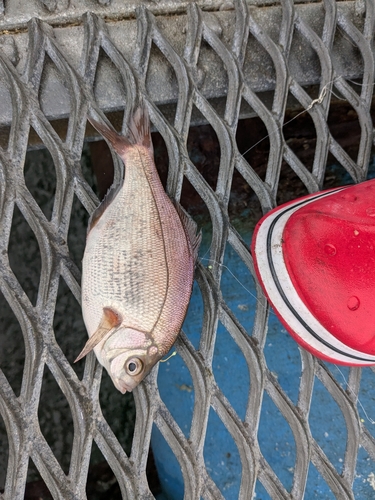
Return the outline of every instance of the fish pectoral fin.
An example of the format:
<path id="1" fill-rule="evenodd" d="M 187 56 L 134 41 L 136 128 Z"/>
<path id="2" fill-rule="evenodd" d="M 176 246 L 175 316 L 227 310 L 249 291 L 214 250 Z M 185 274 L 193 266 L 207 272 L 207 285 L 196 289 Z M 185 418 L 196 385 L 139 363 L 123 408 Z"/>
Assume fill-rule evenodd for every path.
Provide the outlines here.
<path id="1" fill-rule="evenodd" d="M 87 342 L 78 357 L 75 359 L 74 363 L 78 361 L 84 357 L 93 350 L 95 346 L 99 344 L 107 335 L 110 331 L 114 329 L 120 325 L 122 321 L 121 315 L 109 307 L 103 307 L 103 315 L 100 323 L 97 329 Z"/>
<path id="2" fill-rule="evenodd" d="M 183 209 L 180 204 L 174 201 L 174 205 L 184 228 L 187 237 L 190 241 L 193 253 L 194 261 L 197 260 L 199 248 L 201 243 L 202 236 L 202 232 L 197 233 L 197 225 L 194 220 L 187 215 Z"/>
<path id="3" fill-rule="evenodd" d="M 107 334 L 110 330 L 105 329 L 101 328 L 98 328 L 98 329 L 90 338 L 85 345 L 83 349 L 79 355 L 75 360 L 74 363 L 78 362 L 81 359 L 94 349 L 94 348 Z"/>

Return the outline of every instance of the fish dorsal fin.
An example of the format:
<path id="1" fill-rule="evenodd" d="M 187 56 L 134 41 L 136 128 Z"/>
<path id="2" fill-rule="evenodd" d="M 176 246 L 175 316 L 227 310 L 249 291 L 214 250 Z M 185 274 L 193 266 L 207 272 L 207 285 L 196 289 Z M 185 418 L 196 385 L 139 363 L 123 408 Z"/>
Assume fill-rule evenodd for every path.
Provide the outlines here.
<path id="1" fill-rule="evenodd" d="M 130 113 L 130 117 L 128 125 L 127 134 L 129 141 L 134 145 L 141 145 L 148 148 L 152 150 L 152 145 L 150 127 L 149 115 L 146 107 L 143 101 L 142 101 L 137 108 L 136 108 Z"/>
<path id="2" fill-rule="evenodd" d="M 94 333 L 89 339 L 81 352 L 74 362 L 78 361 L 84 357 L 97 346 L 111 330 L 117 327 L 121 324 L 122 320 L 121 315 L 109 307 L 104 307 L 101 321 L 97 329 Z"/>
<path id="3" fill-rule="evenodd" d="M 198 257 L 198 253 L 202 237 L 201 231 L 197 232 L 197 225 L 194 220 L 187 215 L 183 209 L 178 203 L 174 201 L 174 205 L 184 228 L 186 234 L 191 244 L 193 253 L 194 261 L 196 261 Z"/>

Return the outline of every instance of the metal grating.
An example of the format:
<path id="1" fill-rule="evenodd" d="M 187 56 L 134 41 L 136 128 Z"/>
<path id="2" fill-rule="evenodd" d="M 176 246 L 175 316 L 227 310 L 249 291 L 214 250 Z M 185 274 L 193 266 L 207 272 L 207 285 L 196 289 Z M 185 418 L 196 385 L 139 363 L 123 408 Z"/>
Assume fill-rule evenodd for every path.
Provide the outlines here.
<path id="1" fill-rule="evenodd" d="M 152 426 L 156 424 L 179 462 L 183 476 L 186 499 L 224 499 L 205 462 L 204 451 L 210 408 L 214 410 L 236 444 L 242 465 L 239 499 L 251 499 L 259 482 L 273 499 L 304 497 L 310 464 L 314 465 L 337 499 L 354 498 L 352 490 L 359 450 L 363 448 L 371 459 L 375 460 L 375 440 L 368 427 L 370 423 L 359 418 L 356 399 L 361 388 L 361 369 L 350 369 L 347 386 L 340 385 L 327 367 L 302 350 L 298 399 L 294 403 L 268 367 L 264 353 L 269 312 L 260 288 L 252 331 L 247 331 L 227 304 L 221 285 L 225 250 L 230 246 L 243 262 L 249 275 L 255 276 L 248 246 L 231 222 L 228 210 L 233 174 L 238 171 L 255 194 L 264 213 L 275 205 L 282 165 L 293 170 L 310 193 L 322 187 L 330 153 L 356 183 L 366 178 L 373 142 L 373 123 L 370 115 L 374 77 L 373 47 L 375 12 L 373 0 L 350 2 L 325 1 L 296 7 L 292 0 L 282 0 L 280 5 L 253 9 L 243 0 L 239 0 L 222 13 L 206 13 L 192 3 L 182 21 L 186 26 L 183 45 L 175 46 L 168 24 L 143 7 L 138 8 L 136 21 L 122 21 L 136 37 L 135 50 L 120 50 L 116 35 L 118 27 L 92 14 L 85 14 L 76 34 L 82 49 L 74 61 L 67 56 L 59 30 L 33 18 L 18 42 L 3 42 L 0 56 L 2 95 L 8 96 L 9 110 L 3 100 L 4 115 L 12 118 L 9 136 L 0 151 L 0 289 L 21 326 L 26 350 L 20 396 L 16 395 L 4 373 L 0 370 L 0 411 L 7 430 L 9 454 L 4 493 L 0 499 L 23 499 L 30 457 L 55 499 L 86 499 L 86 483 L 93 440 L 97 444 L 117 478 L 124 499 L 152 498 L 145 473 Z M 187 438 L 158 392 L 157 367 L 134 393 L 137 415 L 131 453 L 128 457 L 102 414 L 99 398 L 101 371 L 93 355 L 88 357 L 82 381 L 68 361 L 54 335 L 53 322 L 59 283 L 62 279 L 80 302 L 79 270 L 69 254 L 68 235 L 74 195 L 90 214 L 98 202 L 82 173 L 80 159 L 84 143 L 88 108 L 121 109 L 121 103 L 104 104 L 96 78 L 102 50 L 109 58 L 123 89 L 124 124 L 132 102 L 139 93 L 146 99 L 153 124 L 166 142 L 170 164 L 167 187 L 170 194 L 179 199 L 185 178 L 190 182 L 209 211 L 213 229 L 208 266 L 202 259 L 197 268 L 197 280 L 205 306 L 198 350 L 183 332 L 175 345 L 192 378 L 195 398 L 190 431 Z M 46 366 L 68 401 L 74 425 L 74 436 L 69 471 L 64 471 L 39 427 L 38 410 Z M 239 417 L 215 379 L 212 366 L 219 322 L 225 327 L 244 356 L 251 378 L 244 419 Z M 296 457 L 290 489 L 285 487 L 265 457 L 258 436 L 263 396 L 270 398 L 290 427 L 295 441 Z M 315 381 L 320 380 L 342 412 L 348 432 L 342 472 L 335 467 L 311 433 L 309 417 Z M 41 258 L 40 282 L 35 305 L 30 301 L 11 268 L 8 245 L 16 206 L 38 240 Z M 26 185 L 23 168 L 31 126 L 52 156 L 56 172 L 56 186 L 51 219 L 45 216 Z M 214 128 L 220 145 L 220 161 L 216 189 L 212 189 L 191 160 L 186 147 L 189 129 L 196 112 Z M 237 149 L 236 134 L 239 116 L 260 116 L 271 139 L 265 179 L 261 178 Z M 306 110 L 315 127 L 316 143 L 312 168 L 307 168 L 290 147 L 283 134 L 285 111 L 289 103 Z M 353 160 L 333 137 L 326 121 L 334 94 L 346 100 L 357 115 L 361 133 L 357 156 Z M 48 81 L 62 81 L 68 93 L 68 127 L 63 140 L 48 120 L 62 115 L 65 103 L 48 100 Z M 167 60 L 170 84 L 158 89 L 150 69 L 155 69 L 155 61 Z M 218 66 L 205 75 L 201 53 L 213 53 Z M 251 71 L 252 57 L 265 61 L 258 71 Z M 27 52 L 19 53 L 16 46 L 23 47 L 27 38 Z M 166 105 L 176 101 L 175 113 Z M 54 66 L 53 71 L 44 71 L 48 62 Z M 44 1 L 49 10 L 57 3 Z M 115 163 L 115 178 L 121 167 Z M 318 87 L 302 87 L 319 83 Z"/>

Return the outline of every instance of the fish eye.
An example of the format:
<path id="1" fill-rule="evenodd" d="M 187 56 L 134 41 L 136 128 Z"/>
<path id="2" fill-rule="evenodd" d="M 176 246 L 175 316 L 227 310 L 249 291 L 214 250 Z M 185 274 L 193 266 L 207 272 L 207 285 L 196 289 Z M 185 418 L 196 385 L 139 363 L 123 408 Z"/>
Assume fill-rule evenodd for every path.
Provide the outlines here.
<path id="1" fill-rule="evenodd" d="M 143 369 L 143 362 L 138 358 L 130 358 L 125 364 L 125 369 L 128 374 L 134 376 L 134 375 L 138 375 Z"/>

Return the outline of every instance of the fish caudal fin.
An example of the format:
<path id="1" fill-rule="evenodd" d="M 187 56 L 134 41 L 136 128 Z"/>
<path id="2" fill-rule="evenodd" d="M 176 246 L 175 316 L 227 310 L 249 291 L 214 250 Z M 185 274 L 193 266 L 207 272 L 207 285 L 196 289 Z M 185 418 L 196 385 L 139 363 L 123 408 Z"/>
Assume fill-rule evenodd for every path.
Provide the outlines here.
<path id="1" fill-rule="evenodd" d="M 109 122 L 99 122 L 91 117 L 87 118 L 92 125 L 112 146 L 125 163 L 125 152 L 131 148 L 137 146 L 142 146 L 148 148 L 151 154 L 153 153 L 148 112 L 143 101 L 140 105 L 131 111 L 126 137 L 118 133 Z M 90 218 L 88 226 L 88 233 L 92 229 L 99 220 L 102 215 L 117 195 L 121 187 L 121 185 L 111 187 L 104 199 L 94 212 Z"/>
<path id="2" fill-rule="evenodd" d="M 149 115 L 146 107 L 143 101 L 142 101 L 141 105 L 138 106 L 131 115 L 128 126 L 127 136 L 132 145 L 141 145 L 152 150 L 152 145 L 150 127 Z"/>
<path id="3" fill-rule="evenodd" d="M 143 101 L 140 105 L 132 110 L 127 129 L 127 135 L 125 136 L 118 133 L 110 124 L 103 122 L 99 122 L 90 116 L 88 119 L 92 125 L 113 147 L 121 157 L 129 147 L 136 146 L 143 146 L 152 150 L 152 143 L 151 138 L 149 117 L 148 112 Z"/>
<path id="4" fill-rule="evenodd" d="M 96 130 L 111 144 L 117 153 L 121 156 L 125 151 L 125 150 L 131 146 L 131 144 L 127 137 L 121 135 L 110 125 L 104 122 L 100 123 L 91 117 L 87 117 L 89 121 Z"/>

